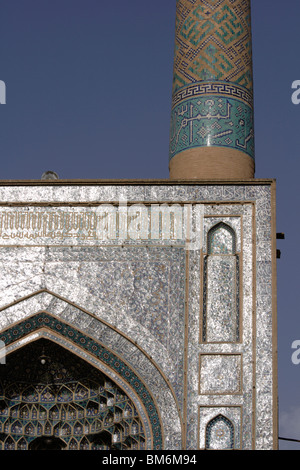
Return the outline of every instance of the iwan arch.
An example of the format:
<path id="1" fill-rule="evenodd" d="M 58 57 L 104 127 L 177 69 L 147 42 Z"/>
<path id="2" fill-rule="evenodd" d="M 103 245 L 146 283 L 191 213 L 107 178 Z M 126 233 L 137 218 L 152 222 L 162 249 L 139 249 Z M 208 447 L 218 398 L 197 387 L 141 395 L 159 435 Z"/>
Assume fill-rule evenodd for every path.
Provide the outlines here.
<path id="1" fill-rule="evenodd" d="M 2 313 L 8 319 L 18 316 L 21 320 L 2 330 L 2 337 L 6 347 L 7 361 L 9 365 L 9 354 L 41 339 L 46 339 L 71 352 L 104 374 L 126 394 L 134 406 L 135 413 L 129 415 L 127 422 L 132 423 L 134 415 L 141 424 L 141 437 L 134 434 L 131 443 L 132 449 L 162 449 L 166 442 L 173 440 L 180 449 L 182 436 L 178 406 L 172 388 L 153 360 L 146 355 L 137 344 L 127 338 L 116 329 L 87 312 L 44 289 L 14 303 L 3 309 Z M 71 441 L 70 434 L 63 433 L 63 425 L 55 427 L 55 418 L 48 436 L 59 436 L 66 446 Z M 80 446 L 84 434 L 83 430 L 77 437 L 77 447 L 72 438 L 74 449 L 93 449 L 93 439 Z M 93 432 L 90 436 L 101 436 L 101 432 L 112 433 L 111 441 L 113 438 L 113 430 L 119 422 L 118 420 Z M 24 430 L 3 441 L 10 444 L 10 448 L 18 448 L 18 441 L 22 441 Z M 28 445 L 39 436 L 35 428 L 32 433 L 26 433 Z M 110 406 L 106 406 L 102 415 L 110 409 L 112 415 L 117 403 Z M 111 443 L 103 443 L 97 447 L 107 450 L 111 448 Z M 24 404 L 30 402 L 25 396 L 23 401 L 15 397 L 15 401 Z M 116 436 L 113 449 L 119 449 L 118 444 L 120 442 Z M 36 367 L 44 368 L 37 357 Z M 31 367 L 34 365 L 23 363 L 22 367 Z M 13 420 L 11 416 L 9 427 L 13 428 Z M 49 403 L 53 405 L 53 397 L 49 396 Z M 153 341 L 153 350 L 159 346 Z M 152 377 L 149 389 L 149 374 Z M 16 420 L 22 421 L 16 413 Z M 28 423 L 30 420 L 28 416 L 24 422 Z M 118 429 L 124 429 L 119 424 Z M 83 419 L 77 418 L 78 423 Z"/>

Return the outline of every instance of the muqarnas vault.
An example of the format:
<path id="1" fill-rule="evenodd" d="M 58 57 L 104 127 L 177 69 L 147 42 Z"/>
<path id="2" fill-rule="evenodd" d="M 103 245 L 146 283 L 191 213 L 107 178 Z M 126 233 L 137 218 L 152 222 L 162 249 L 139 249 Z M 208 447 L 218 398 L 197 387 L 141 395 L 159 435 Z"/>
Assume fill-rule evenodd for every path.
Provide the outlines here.
<path id="1" fill-rule="evenodd" d="M 129 450 L 275 449 L 277 445 L 276 276 L 275 181 L 254 179 L 254 160 L 250 2 L 246 0 L 177 0 L 173 96 L 170 140 L 170 179 L 150 181 L 71 181 L 44 177 L 38 181 L 6 181 L 0 183 L 0 257 L 1 263 L 0 320 L 2 353 L 0 368 L 1 401 L 0 418 L 2 449 Z"/>

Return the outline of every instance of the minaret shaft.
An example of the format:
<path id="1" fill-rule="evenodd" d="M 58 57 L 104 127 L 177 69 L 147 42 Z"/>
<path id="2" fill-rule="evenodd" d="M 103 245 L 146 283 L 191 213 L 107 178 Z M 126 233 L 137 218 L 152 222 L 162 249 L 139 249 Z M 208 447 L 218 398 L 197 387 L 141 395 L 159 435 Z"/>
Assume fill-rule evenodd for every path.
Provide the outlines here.
<path id="1" fill-rule="evenodd" d="M 253 115 L 252 52 L 250 0 L 177 0 L 175 46 L 170 143 L 170 179 L 243 179 L 254 178 L 254 138 Z"/>

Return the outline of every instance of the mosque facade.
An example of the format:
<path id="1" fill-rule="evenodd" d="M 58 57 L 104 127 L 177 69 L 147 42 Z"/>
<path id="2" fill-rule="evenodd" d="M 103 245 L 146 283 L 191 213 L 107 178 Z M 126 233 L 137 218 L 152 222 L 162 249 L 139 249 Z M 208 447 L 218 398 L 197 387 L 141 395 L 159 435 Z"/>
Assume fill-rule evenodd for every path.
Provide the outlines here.
<path id="1" fill-rule="evenodd" d="M 276 237 L 276 181 L 255 178 L 250 0 L 176 0 L 175 48 L 169 159 L 170 176 L 168 180 L 105 181 L 101 180 L 61 180 L 54 174 L 44 174 L 40 181 L 0 181 L 0 339 L 2 347 L 0 370 L 0 444 L 2 449 L 131 450 L 277 449 Z"/>

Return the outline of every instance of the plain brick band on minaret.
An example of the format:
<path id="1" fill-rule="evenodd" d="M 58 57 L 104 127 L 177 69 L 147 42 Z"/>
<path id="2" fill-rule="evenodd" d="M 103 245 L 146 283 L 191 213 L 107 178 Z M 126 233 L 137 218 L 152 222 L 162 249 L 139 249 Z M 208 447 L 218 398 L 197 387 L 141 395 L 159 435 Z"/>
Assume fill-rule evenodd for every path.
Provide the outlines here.
<path id="1" fill-rule="evenodd" d="M 176 29 L 171 121 L 169 166 L 171 179 L 245 179 L 254 178 L 255 165 L 254 158 L 253 95 L 252 68 L 252 49 L 250 0 L 177 0 L 176 13 Z"/>

